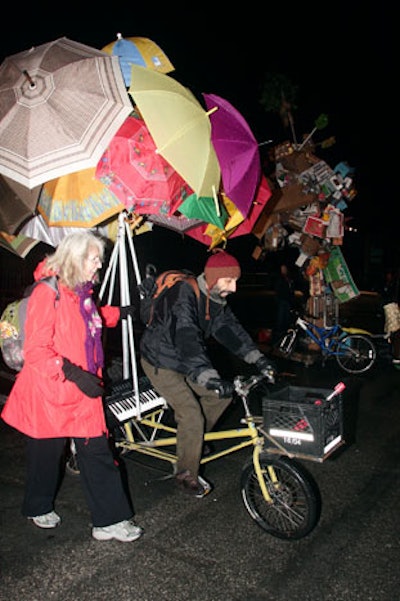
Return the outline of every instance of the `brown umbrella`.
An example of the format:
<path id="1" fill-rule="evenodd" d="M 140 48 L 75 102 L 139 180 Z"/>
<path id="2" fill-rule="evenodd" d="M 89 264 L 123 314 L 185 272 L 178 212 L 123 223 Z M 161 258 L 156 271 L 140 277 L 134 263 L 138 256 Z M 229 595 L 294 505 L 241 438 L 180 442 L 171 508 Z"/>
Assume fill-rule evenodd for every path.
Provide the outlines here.
<path id="1" fill-rule="evenodd" d="M 12 234 L 16 232 L 23 222 L 34 215 L 41 187 L 40 185 L 32 189 L 27 188 L 19 183 L 4 176 L 0 176 L 0 230 Z"/>
<path id="2" fill-rule="evenodd" d="M 0 173 L 9 177 L 30 188 L 66 174 L 95 166 L 115 133 L 133 108 L 127 93 L 117 57 L 112 57 L 99 50 L 65 38 L 56 40 L 7 57 L 0 66 Z"/>

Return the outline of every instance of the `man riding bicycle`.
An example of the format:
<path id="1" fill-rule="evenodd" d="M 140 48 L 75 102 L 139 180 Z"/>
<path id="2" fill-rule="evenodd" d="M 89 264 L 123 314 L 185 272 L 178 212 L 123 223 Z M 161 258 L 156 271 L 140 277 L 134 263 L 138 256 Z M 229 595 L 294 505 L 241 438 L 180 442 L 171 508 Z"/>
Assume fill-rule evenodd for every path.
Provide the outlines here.
<path id="1" fill-rule="evenodd" d="M 199 474 L 200 461 L 202 456 L 204 431 L 210 431 L 231 401 L 233 392 L 232 383 L 222 378 L 211 362 L 206 347 L 206 339 L 212 337 L 236 356 L 254 367 L 273 381 L 274 369 L 272 363 L 259 350 L 250 336 L 239 322 L 227 303 L 227 297 L 236 291 L 236 283 L 242 273 L 237 259 L 220 248 L 207 260 L 203 273 L 197 277 L 200 294 L 198 299 L 192 285 L 183 280 L 174 285 L 165 295 L 166 301 L 155 308 L 152 320 L 143 333 L 140 346 L 142 368 L 154 387 L 173 410 L 177 428 L 177 467 L 176 482 L 180 489 L 198 498 L 202 498 L 211 490 L 211 486 Z M 158 310 L 168 313 L 168 328 L 165 327 L 165 315 L 157 315 Z"/>

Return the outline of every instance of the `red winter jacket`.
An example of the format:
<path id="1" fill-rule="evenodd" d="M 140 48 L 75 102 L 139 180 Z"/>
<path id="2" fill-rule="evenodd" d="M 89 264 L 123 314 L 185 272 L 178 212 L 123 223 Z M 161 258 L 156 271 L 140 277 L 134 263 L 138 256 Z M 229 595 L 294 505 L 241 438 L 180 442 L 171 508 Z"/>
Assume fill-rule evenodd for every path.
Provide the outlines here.
<path id="1" fill-rule="evenodd" d="M 55 292 L 48 286 L 43 284 L 35 287 L 28 303 L 25 327 L 24 364 L 9 395 L 1 415 L 2 419 L 11 426 L 33 438 L 78 437 L 88 438 L 99 436 L 107 431 L 102 401 L 101 397 L 95 398 L 87 397 L 73 382 L 66 380 L 62 370 L 63 357 L 87 370 L 87 361 L 85 353 L 86 328 L 80 312 L 78 296 L 71 290 L 59 283 L 59 300 L 55 301 Z M 99 310 L 105 327 L 115 327 L 120 317 L 120 307 L 105 306 Z M 38 279 L 42 274 L 38 269 L 34 276 Z"/>

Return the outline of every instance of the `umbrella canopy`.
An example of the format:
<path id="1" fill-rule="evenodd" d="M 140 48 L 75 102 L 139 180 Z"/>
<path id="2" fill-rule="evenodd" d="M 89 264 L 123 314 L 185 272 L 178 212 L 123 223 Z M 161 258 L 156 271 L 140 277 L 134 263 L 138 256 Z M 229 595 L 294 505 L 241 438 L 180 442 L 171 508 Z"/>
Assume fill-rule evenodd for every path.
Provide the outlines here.
<path id="1" fill-rule="evenodd" d="M 200 219 L 207 224 L 212 224 L 219 228 L 223 229 L 228 218 L 228 214 L 223 205 L 220 204 L 215 198 L 206 197 L 198 198 L 194 193 L 179 205 L 179 212 L 191 219 Z"/>
<path id="2" fill-rule="evenodd" d="M 214 94 L 203 94 L 207 108 L 211 111 L 215 108 L 219 109 L 210 113 L 211 129 L 211 138 L 217 155 L 221 170 L 223 187 L 225 193 L 241 212 L 243 216 L 247 215 L 252 204 L 261 176 L 261 164 L 258 143 L 244 117 L 226 100 Z"/>
<path id="3" fill-rule="evenodd" d="M 178 205 L 194 192 L 179 174 L 161 155 L 157 154 L 155 144 L 144 121 L 132 116 L 127 118 L 111 141 L 96 167 L 96 177 L 104 184 L 117 196 L 127 209 L 139 214 L 155 214 L 168 215 L 173 213 Z"/>
<path id="4" fill-rule="evenodd" d="M 78 227 L 90 228 L 103 222 L 124 210 L 124 206 L 116 196 L 106 186 L 95 178 L 95 168 L 90 168 L 60 177 L 45 183 L 41 190 L 37 206 L 37 210 L 49 226 Z"/>
<path id="5" fill-rule="evenodd" d="M 96 165 L 110 140 L 133 109 L 125 87 L 118 59 L 93 48 L 65 38 L 61 38 L 8 57 L 0 65 L 0 172 L 27 187 L 32 188 L 56 177 Z"/>
<path id="6" fill-rule="evenodd" d="M 4 176 L 0 176 L 0 229 L 11 234 L 15 233 L 24 221 L 35 214 L 35 210 L 40 192 L 41 186 L 38 186 L 32 189 L 27 188 L 19 183 Z"/>
<path id="7" fill-rule="evenodd" d="M 21 258 L 25 258 L 29 253 L 40 241 L 36 239 L 34 239 L 22 234 L 14 235 L 7 234 L 6 232 L 0 231 L 0 247 L 5 249 L 13 254 L 17 255 Z"/>
<path id="8" fill-rule="evenodd" d="M 219 191 L 221 175 L 219 164 L 211 139 L 211 124 L 208 114 L 190 91 L 169 76 L 134 65 L 132 65 L 132 81 L 129 91 L 143 118 L 157 147 L 157 152 L 165 158 L 192 188 L 198 197 L 214 197 Z"/>
<path id="9" fill-rule="evenodd" d="M 25 223 L 18 233 L 37 241 L 43 242 L 54 247 L 58 246 L 65 236 L 81 230 L 82 228 L 58 226 L 49 226 L 41 215 L 36 215 Z M 118 220 L 119 214 L 92 228 L 87 228 L 116 243 L 118 228 Z M 127 218 L 131 228 L 135 235 L 151 231 L 151 224 L 141 224 L 142 216 L 139 223 L 132 223 L 133 219 Z"/>
<path id="10" fill-rule="evenodd" d="M 169 216 L 157 215 L 149 215 L 147 219 L 151 223 L 171 230 L 180 233 L 185 233 L 190 229 L 197 226 L 205 224 L 202 220 L 193 218 L 189 218 L 184 215 L 173 215 Z"/>
<path id="11" fill-rule="evenodd" d="M 57 226 L 49 226 L 40 214 L 34 216 L 25 223 L 20 230 L 19 233 L 30 238 L 47 244 L 56 248 L 66 235 L 82 230 L 80 228 Z"/>
<path id="12" fill-rule="evenodd" d="M 131 66 L 134 64 L 164 73 L 168 73 L 174 71 L 174 67 L 166 55 L 162 50 L 155 42 L 148 38 L 142 37 L 130 37 L 124 38 L 120 32 L 115 40 L 101 49 L 109 55 L 117 56 L 119 61 L 126 87 L 129 87 L 131 83 Z"/>
<path id="13" fill-rule="evenodd" d="M 198 226 L 187 231 L 187 234 L 202 243 L 208 245 L 212 248 L 221 244 L 226 244 L 228 238 L 243 235 L 251 234 L 255 225 L 272 195 L 267 179 L 262 175 L 254 200 L 246 218 L 242 217 L 238 209 L 236 209 L 229 199 L 225 199 L 225 205 L 229 214 L 229 218 L 224 228 L 219 228 L 212 224 Z"/>

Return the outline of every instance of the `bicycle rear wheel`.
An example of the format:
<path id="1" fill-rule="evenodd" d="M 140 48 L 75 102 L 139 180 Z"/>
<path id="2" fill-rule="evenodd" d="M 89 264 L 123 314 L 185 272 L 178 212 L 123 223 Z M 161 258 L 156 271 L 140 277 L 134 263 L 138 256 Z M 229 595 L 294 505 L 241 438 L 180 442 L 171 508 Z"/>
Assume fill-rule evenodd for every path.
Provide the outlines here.
<path id="1" fill-rule="evenodd" d="M 306 470 L 295 461 L 285 457 L 261 454 L 260 463 L 265 483 L 271 499 L 270 503 L 264 499 L 253 464 L 251 459 L 243 468 L 241 479 L 241 494 L 246 509 L 252 518 L 260 527 L 273 536 L 281 539 L 296 540 L 303 538 L 313 530 L 319 521 L 321 502 L 317 486 Z"/>
<path id="2" fill-rule="evenodd" d="M 361 374 L 371 369 L 375 362 L 377 354 L 375 345 L 367 336 L 360 334 L 349 334 L 338 341 L 336 359 L 339 366 L 348 373 L 355 374 Z"/>

